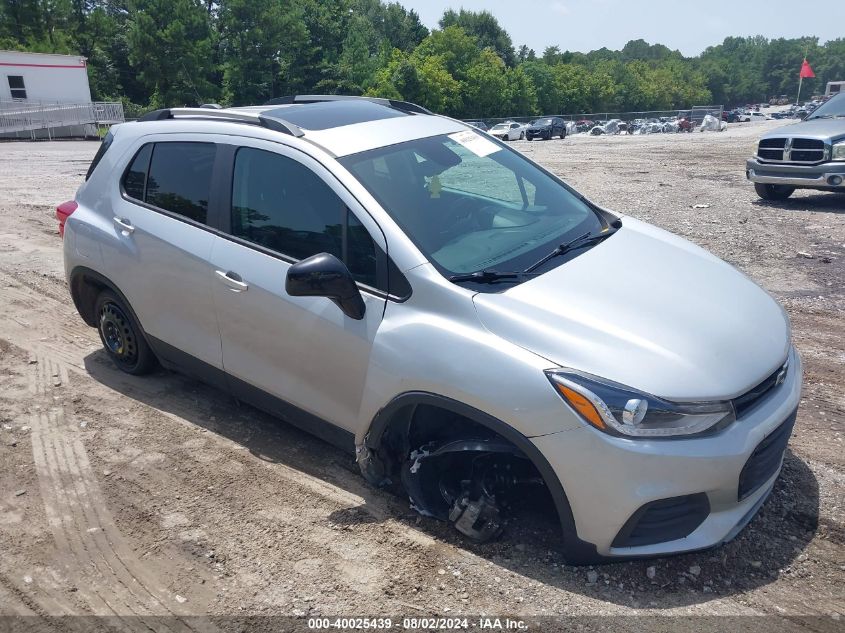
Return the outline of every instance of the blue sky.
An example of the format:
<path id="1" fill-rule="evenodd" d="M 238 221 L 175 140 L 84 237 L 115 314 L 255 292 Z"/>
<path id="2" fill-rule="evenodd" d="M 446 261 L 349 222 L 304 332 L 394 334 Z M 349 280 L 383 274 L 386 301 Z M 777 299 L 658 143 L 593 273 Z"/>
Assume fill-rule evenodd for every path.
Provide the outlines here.
<path id="1" fill-rule="evenodd" d="M 434 28 L 446 7 L 491 11 L 510 34 L 516 47 L 524 43 L 540 54 L 547 45 L 558 45 L 561 49 L 585 52 L 603 47 L 620 50 L 628 40 L 641 38 L 652 43 L 662 43 L 689 56 L 698 54 L 708 46 L 721 43 L 726 36 L 764 35 L 769 38 L 816 35 L 822 42 L 845 36 L 845 0 L 817 0 L 809 2 L 798 0 L 748 0 L 744 1 L 712 0 L 693 2 L 682 0 L 643 0 L 636 2 L 621 0 L 399 0 L 405 7 L 415 9 L 427 26 Z"/>

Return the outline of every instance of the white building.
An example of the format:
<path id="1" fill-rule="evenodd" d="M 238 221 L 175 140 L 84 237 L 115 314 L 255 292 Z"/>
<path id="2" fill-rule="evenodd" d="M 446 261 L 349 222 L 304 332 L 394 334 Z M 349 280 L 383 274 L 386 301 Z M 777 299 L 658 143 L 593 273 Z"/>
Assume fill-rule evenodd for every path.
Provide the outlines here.
<path id="1" fill-rule="evenodd" d="M 827 83 L 826 89 L 825 96 L 831 96 L 839 94 L 841 92 L 845 91 L 845 81 L 832 81 Z"/>
<path id="2" fill-rule="evenodd" d="M 6 51 L 0 51 L 0 101 L 23 101 L 29 103 L 49 103 L 86 104 L 91 102 L 91 96 L 85 57 L 77 56 Z"/>
<path id="3" fill-rule="evenodd" d="M 4 51 L 0 50 L 0 138 L 25 138 L 30 139 L 97 135 L 97 124 L 117 123 L 123 120 L 122 104 L 92 103 L 86 59 L 81 56 Z"/>

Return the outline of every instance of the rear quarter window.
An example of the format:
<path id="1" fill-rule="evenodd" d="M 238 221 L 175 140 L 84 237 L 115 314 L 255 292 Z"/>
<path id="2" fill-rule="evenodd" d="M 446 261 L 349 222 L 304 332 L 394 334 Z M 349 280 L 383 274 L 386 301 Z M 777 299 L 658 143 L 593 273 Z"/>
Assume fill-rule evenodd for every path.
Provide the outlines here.
<path id="1" fill-rule="evenodd" d="M 103 139 L 87 171 L 85 178 L 86 182 L 90 178 L 97 166 L 101 161 L 112 144 L 114 139 L 112 132 L 110 130 Z"/>

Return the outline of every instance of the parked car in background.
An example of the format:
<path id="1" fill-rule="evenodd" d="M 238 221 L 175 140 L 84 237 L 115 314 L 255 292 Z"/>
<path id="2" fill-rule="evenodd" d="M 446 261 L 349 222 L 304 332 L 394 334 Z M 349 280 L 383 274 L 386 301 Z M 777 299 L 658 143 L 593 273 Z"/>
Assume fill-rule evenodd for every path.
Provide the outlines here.
<path id="1" fill-rule="evenodd" d="M 525 139 L 525 133 L 526 125 L 512 121 L 507 121 L 494 125 L 488 132 L 489 134 L 506 141 Z"/>
<path id="2" fill-rule="evenodd" d="M 526 138 L 530 141 L 536 138 L 548 140 L 555 136 L 559 136 L 562 139 L 566 137 L 567 130 L 565 121 L 559 117 L 544 117 L 531 122 L 526 131 Z"/>
<path id="3" fill-rule="evenodd" d="M 785 200 L 797 189 L 813 189 L 825 191 L 845 192 L 845 93 L 827 102 L 801 122 L 775 129 L 761 138 L 755 156 L 747 161 L 746 170 L 747 179 L 753 182 L 759 196 L 766 200 Z"/>
<path id="4" fill-rule="evenodd" d="M 757 122 L 764 121 L 770 119 L 766 115 L 758 112 L 747 110 L 739 113 L 737 117 L 737 122 Z"/>
<path id="5" fill-rule="evenodd" d="M 469 120 L 464 122 L 466 124 L 486 132 L 490 129 L 486 122 L 479 120 Z"/>

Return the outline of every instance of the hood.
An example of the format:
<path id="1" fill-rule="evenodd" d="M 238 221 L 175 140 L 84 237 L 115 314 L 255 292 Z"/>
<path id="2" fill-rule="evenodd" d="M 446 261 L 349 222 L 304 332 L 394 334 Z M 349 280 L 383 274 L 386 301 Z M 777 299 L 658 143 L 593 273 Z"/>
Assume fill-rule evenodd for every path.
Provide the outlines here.
<path id="1" fill-rule="evenodd" d="M 790 328 L 785 312 L 768 294 L 733 267 L 683 239 L 632 218 L 625 218 L 623 227 L 612 236 L 581 255 L 540 276 L 501 293 L 477 293 L 473 299 L 481 322 L 491 332 L 560 366 L 593 374 L 670 400 L 683 401 L 729 399 L 742 394 L 769 376 L 786 358 L 790 343 Z"/>
<path id="2" fill-rule="evenodd" d="M 845 135 L 845 119 L 819 119 L 817 120 L 806 120 L 793 124 L 778 128 L 762 136 L 762 138 L 774 138 L 788 136 L 798 136 L 822 140 L 826 140 Z"/>

